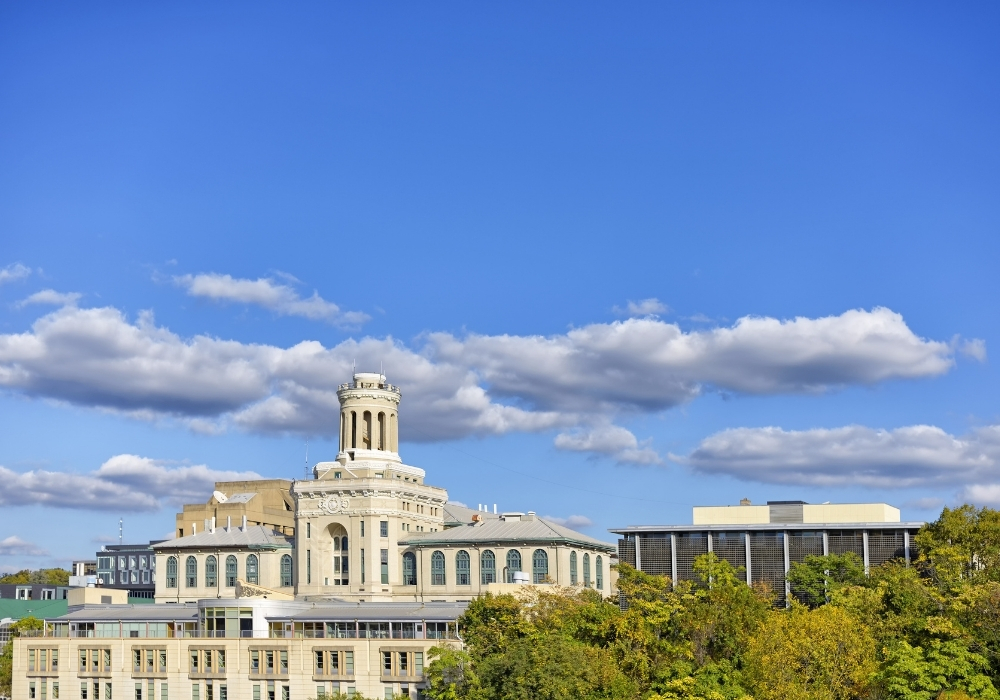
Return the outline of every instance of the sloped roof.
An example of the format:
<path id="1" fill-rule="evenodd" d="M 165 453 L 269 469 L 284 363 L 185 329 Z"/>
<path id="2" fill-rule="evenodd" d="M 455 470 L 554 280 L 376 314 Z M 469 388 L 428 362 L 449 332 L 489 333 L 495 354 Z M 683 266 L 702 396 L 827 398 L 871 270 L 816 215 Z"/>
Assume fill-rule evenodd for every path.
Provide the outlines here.
<path id="1" fill-rule="evenodd" d="M 498 543 L 530 543 L 553 542 L 601 549 L 612 553 L 616 552 L 616 546 L 606 542 L 593 538 L 537 516 L 529 520 L 522 516 L 522 520 L 507 520 L 497 517 L 482 520 L 480 524 L 455 527 L 436 532 L 410 532 L 399 539 L 399 545 L 444 545 Z"/>
<path id="2" fill-rule="evenodd" d="M 294 539 L 265 526 L 255 525 L 244 529 L 240 527 L 224 528 L 217 528 L 214 532 L 208 531 L 159 543 L 154 546 L 155 550 L 189 549 L 238 548 L 267 549 L 289 548 L 293 546 Z"/>
<path id="3" fill-rule="evenodd" d="M 468 524 L 473 522 L 472 516 L 477 514 L 484 519 L 499 519 L 500 516 L 482 511 L 478 511 L 474 509 L 454 503 L 449 502 L 443 508 L 444 523 L 446 527 L 453 526 L 460 524 Z"/>
<path id="4" fill-rule="evenodd" d="M 257 495 L 257 493 L 251 493 L 238 493 L 227 497 L 226 503 L 247 503 Z"/>

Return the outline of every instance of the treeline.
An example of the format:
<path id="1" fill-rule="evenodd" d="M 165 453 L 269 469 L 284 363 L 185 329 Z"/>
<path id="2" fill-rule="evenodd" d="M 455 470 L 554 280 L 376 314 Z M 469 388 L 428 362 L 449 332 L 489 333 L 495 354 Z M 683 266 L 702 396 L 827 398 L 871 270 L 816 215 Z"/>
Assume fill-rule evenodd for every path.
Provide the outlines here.
<path id="1" fill-rule="evenodd" d="M 622 564 L 617 583 L 626 605 L 604 601 L 593 591 L 534 592 L 527 598 L 488 595 L 473 601 L 460 621 L 465 648 L 438 647 L 428 669 L 434 700 L 584 700 L 588 698 L 722 700 L 921 700 L 978 698 L 1000 700 L 1000 512 L 965 506 L 943 511 L 939 519 L 923 528 L 914 541 L 920 556 L 910 567 L 900 560 L 866 571 L 856 555 L 813 557 L 792 567 L 789 578 L 794 600 L 787 609 L 775 609 L 773 592 L 762 586 L 748 586 L 741 572 L 709 553 L 696 560 L 699 582 L 671 582 L 665 577 L 648 575 Z"/>
<path id="2" fill-rule="evenodd" d="M 70 572 L 60 568 L 32 570 L 26 569 L 13 573 L 0 576 L 0 584 L 34 584 L 57 585 L 63 586 L 68 585 Z"/>

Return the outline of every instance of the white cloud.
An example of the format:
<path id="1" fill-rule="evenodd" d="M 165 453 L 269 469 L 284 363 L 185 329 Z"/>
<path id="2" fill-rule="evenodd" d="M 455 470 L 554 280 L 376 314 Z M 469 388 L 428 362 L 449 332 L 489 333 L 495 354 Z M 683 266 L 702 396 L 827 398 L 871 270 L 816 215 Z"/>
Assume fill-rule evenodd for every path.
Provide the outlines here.
<path id="1" fill-rule="evenodd" d="M 712 390 L 751 394 L 820 392 L 846 385 L 868 385 L 892 379 L 930 377 L 947 372 L 954 363 L 955 344 L 922 339 L 914 334 L 899 315 L 887 310 L 849 311 L 839 316 L 786 321 L 747 317 L 730 326 L 688 332 L 652 317 L 590 325 L 554 336 L 428 334 L 411 348 L 391 338 L 348 339 L 330 348 L 311 340 L 286 348 L 224 340 L 202 335 L 185 339 L 156 324 L 148 311 L 132 323 L 117 309 L 63 307 L 37 319 L 29 332 L 0 335 L 0 387 L 36 396 L 126 413 L 139 419 L 177 418 L 199 432 L 216 433 L 233 427 L 257 433 L 337 434 L 338 385 L 349 378 L 355 359 L 359 368 L 384 366 L 393 383 L 403 387 L 403 439 L 422 441 L 560 429 L 557 447 L 611 456 L 619 461 L 646 464 L 658 461 L 657 453 L 613 421 L 668 409 Z"/>
<path id="2" fill-rule="evenodd" d="M 134 455 L 122 454 L 110 458 L 95 471 L 84 474 L 38 470 L 21 473 L 0 466 L 0 506 L 41 505 L 62 508 L 93 510 L 109 510 L 129 512 L 156 511 L 165 503 L 173 505 L 202 501 L 217 481 L 258 479 L 259 475 L 253 472 L 217 471 L 202 465 L 170 467 L 159 461 Z"/>
<path id="3" fill-rule="evenodd" d="M 19 309 L 29 305 L 36 304 L 40 304 L 60 306 L 75 306 L 81 297 L 81 293 L 61 293 L 51 289 L 46 289 L 35 293 L 20 301 L 16 305 Z"/>
<path id="4" fill-rule="evenodd" d="M 311 297 L 303 299 L 294 288 L 276 282 L 270 278 L 260 278 L 255 280 L 235 278 L 227 274 L 210 273 L 206 274 L 174 276 L 174 282 L 185 289 L 189 295 L 219 301 L 226 301 L 257 305 L 283 315 L 297 316 L 326 322 L 340 326 L 357 326 L 369 320 L 370 316 L 362 312 L 341 310 L 337 305 L 321 298 L 315 290 Z"/>
<path id="5" fill-rule="evenodd" d="M 566 518 L 546 515 L 544 518 L 555 523 L 575 530 L 579 530 L 593 525 L 591 519 L 582 515 L 571 515 Z"/>
<path id="6" fill-rule="evenodd" d="M 29 268 L 20 263 L 14 263 L 0 269 L 0 285 L 23 279 L 29 276 L 31 272 Z"/>
<path id="7" fill-rule="evenodd" d="M 987 358 L 986 346 L 984 341 L 980 339 L 962 341 L 959 350 L 962 354 L 977 360 L 981 362 L 985 362 Z"/>
<path id="8" fill-rule="evenodd" d="M 449 500 L 448 503 L 449 505 L 453 505 L 465 508 L 469 507 L 463 502 L 454 500 Z"/>
<path id="9" fill-rule="evenodd" d="M 558 434 L 555 439 L 555 446 L 560 449 L 571 451 L 586 452 L 608 456 L 620 463 L 643 465 L 655 464 L 661 461 L 656 451 L 644 444 L 640 444 L 634 434 L 622 427 L 610 424 L 605 424 L 594 427 L 577 429 L 569 432 Z"/>
<path id="10" fill-rule="evenodd" d="M 35 545 L 16 536 L 10 536 L 0 541 L 0 556 L 47 556 L 48 552 Z"/>
<path id="11" fill-rule="evenodd" d="M 629 300 L 624 309 L 617 306 L 613 307 L 613 311 L 618 314 L 632 317 L 641 316 L 651 316 L 661 314 L 665 314 L 670 311 L 668 306 L 655 298 L 648 298 L 636 302 Z"/>
<path id="12" fill-rule="evenodd" d="M 745 480 L 767 483 L 815 486 L 861 486 L 888 488 L 965 486 L 966 497 L 977 501 L 1000 496 L 1000 455 L 1000 426 L 987 426 L 960 437 L 952 436 L 936 426 L 918 425 L 887 430 L 853 425 L 839 428 L 787 431 L 777 427 L 728 429 L 710 436 L 686 457 L 671 457 L 703 473 L 726 474 Z"/>

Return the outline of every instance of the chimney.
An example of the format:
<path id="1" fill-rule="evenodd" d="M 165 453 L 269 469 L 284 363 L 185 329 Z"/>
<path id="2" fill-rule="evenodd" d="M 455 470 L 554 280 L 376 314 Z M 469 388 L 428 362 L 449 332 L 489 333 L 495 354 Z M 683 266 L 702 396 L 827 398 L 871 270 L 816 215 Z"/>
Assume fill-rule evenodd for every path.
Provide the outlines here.
<path id="1" fill-rule="evenodd" d="M 196 535 L 197 533 L 196 526 L 196 522 L 192 522 L 192 535 Z"/>
<path id="2" fill-rule="evenodd" d="M 493 506 L 493 514 L 496 515 L 497 513 L 497 504 L 494 503 Z"/>
<path id="3" fill-rule="evenodd" d="M 536 518 L 536 514 L 532 511 L 528 511 L 527 515 L 523 518 L 523 520 L 530 521 L 534 521 Z"/>
<path id="4" fill-rule="evenodd" d="M 203 522 L 205 532 L 209 532 L 209 522 L 210 522 L 208 518 L 205 518 Z"/>
<path id="5" fill-rule="evenodd" d="M 247 516 L 244 514 L 242 517 L 242 529 L 245 533 L 247 529 Z"/>
<path id="6" fill-rule="evenodd" d="M 231 530 L 232 525 L 231 524 L 231 516 L 227 516 L 227 523 L 226 530 L 227 532 Z"/>
<path id="7" fill-rule="evenodd" d="M 483 507 L 481 503 L 477 505 L 477 511 L 481 512 Z"/>
<path id="8" fill-rule="evenodd" d="M 741 498 L 740 505 L 743 506 L 747 506 L 751 505 L 751 500 L 747 498 L 743 498 L 742 500 Z"/>
<path id="9" fill-rule="evenodd" d="M 211 519 L 211 532 L 214 534 L 216 530 L 216 518 L 214 515 Z"/>

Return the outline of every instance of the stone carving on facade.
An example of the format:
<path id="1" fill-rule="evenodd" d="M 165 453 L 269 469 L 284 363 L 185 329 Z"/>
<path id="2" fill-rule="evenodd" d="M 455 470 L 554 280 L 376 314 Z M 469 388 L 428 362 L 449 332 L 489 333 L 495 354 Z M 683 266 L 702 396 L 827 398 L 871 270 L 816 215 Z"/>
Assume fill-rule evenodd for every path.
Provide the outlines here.
<path id="1" fill-rule="evenodd" d="M 325 513 L 334 514 L 342 513 L 347 511 L 350 504 L 349 499 L 345 498 L 341 498 L 335 495 L 333 495 L 321 500 L 318 504 L 318 508 Z"/>

